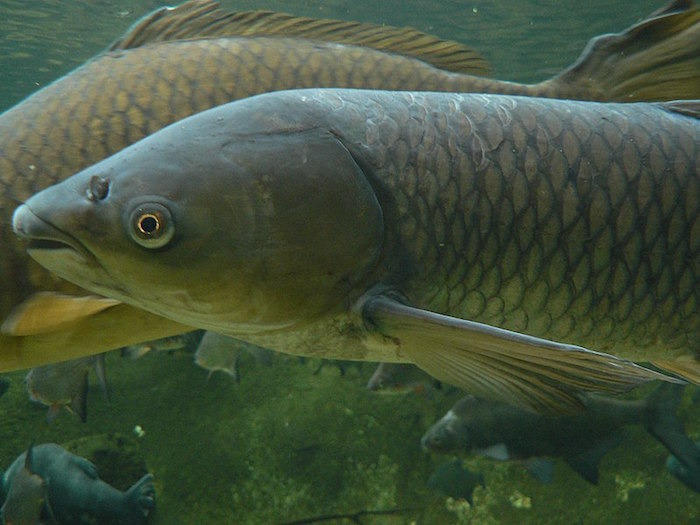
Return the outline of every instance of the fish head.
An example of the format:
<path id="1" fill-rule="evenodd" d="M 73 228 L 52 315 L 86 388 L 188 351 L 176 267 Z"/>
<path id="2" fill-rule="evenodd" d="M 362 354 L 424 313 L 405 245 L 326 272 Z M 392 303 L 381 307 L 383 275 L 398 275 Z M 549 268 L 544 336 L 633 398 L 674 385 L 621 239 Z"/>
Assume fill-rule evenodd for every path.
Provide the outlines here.
<path id="1" fill-rule="evenodd" d="M 380 256 L 384 229 L 381 207 L 367 178 L 346 148 L 329 130 L 315 125 L 305 111 L 293 111 L 285 118 L 285 105 L 277 108 L 241 101 L 201 113 L 162 130 L 54 186 L 36 194 L 14 212 L 14 231 L 29 240 L 28 253 L 47 269 L 87 289 L 190 325 L 233 335 L 283 329 L 312 321 L 328 312 L 347 308 L 351 292 L 368 274 Z"/>
<path id="2" fill-rule="evenodd" d="M 422 447 L 426 450 L 439 453 L 455 453 L 459 451 L 468 451 L 471 449 L 469 428 L 462 419 L 457 416 L 453 410 L 450 410 L 424 434 L 421 440 Z"/>

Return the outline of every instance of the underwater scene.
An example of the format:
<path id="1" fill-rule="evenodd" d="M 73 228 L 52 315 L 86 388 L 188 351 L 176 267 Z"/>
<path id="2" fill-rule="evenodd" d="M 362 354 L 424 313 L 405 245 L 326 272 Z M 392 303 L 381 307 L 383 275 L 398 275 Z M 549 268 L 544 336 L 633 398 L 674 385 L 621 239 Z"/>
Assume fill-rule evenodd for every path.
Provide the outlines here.
<path id="1" fill-rule="evenodd" d="M 355 524 L 679 524 L 700 522 L 700 9 L 692 0 L 501 0 L 398 0 L 182 1 L 132 0 L 0 0 L 0 522 L 14 525 Z"/>

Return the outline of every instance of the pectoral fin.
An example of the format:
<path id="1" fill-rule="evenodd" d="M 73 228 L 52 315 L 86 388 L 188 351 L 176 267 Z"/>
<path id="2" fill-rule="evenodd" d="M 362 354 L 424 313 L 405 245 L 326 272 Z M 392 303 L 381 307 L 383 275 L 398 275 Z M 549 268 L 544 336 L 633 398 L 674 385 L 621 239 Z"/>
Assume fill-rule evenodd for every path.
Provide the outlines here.
<path id="1" fill-rule="evenodd" d="M 585 409 L 578 396 L 584 392 L 594 391 L 620 393 L 652 380 L 661 379 L 673 382 L 678 381 L 618 357 L 592 351 L 581 347 L 554 342 L 513 332 L 487 325 L 438 314 L 404 305 L 393 299 L 380 296 L 366 300 L 362 310 L 364 320 L 371 330 L 385 337 L 384 343 L 396 344 L 399 355 L 411 361 L 436 378 L 481 396 L 502 401 L 542 413 L 563 415 Z"/>
<path id="2" fill-rule="evenodd" d="M 12 336 L 0 332 L 0 372 L 30 368 L 56 362 L 97 354 L 121 347 L 192 331 L 192 328 L 124 304 L 120 304 L 70 323 L 60 325 L 54 331 L 25 336 Z"/>
<path id="3" fill-rule="evenodd" d="M 40 334 L 54 331 L 60 327 L 97 313 L 121 303 L 115 300 L 92 295 L 84 296 L 73 296 L 50 292 L 38 292 L 13 309 L 0 328 L 1 332 L 9 335 L 22 336 Z"/>
<path id="4" fill-rule="evenodd" d="M 71 456 L 71 460 L 75 465 L 79 469 L 87 476 L 92 479 L 98 479 L 98 470 L 95 464 L 85 458 L 78 456 Z"/>

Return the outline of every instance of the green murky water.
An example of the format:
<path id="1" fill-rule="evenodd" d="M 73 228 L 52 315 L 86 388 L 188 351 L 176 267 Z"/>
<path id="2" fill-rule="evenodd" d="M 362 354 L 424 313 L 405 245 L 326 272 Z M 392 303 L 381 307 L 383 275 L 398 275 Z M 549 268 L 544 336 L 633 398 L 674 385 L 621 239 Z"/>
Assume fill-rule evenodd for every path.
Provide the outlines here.
<path id="1" fill-rule="evenodd" d="M 405 509 L 390 516 L 364 516 L 361 523 L 384 524 L 523 523 L 544 524 L 690 523 L 700 519 L 700 497 L 676 481 L 663 467 L 667 452 L 640 428 L 630 429 L 624 445 L 603 459 L 599 486 L 590 486 L 562 463 L 557 464 L 552 485 L 543 485 L 531 478 L 520 464 L 469 458 L 468 468 L 485 473 L 486 489 L 476 489 L 473 507 L 446 499 L 426 487 L 427 478 L 445 458 L 425 454 L 418 443 L 423 432 L 451 406 L 460 394 L 378 396 L 364 390 L 374 366 L 350 367 L 343 376 L 337 367 L 325 367 L 316 375 L 317 362 L 278 358 L 270 368 L 244 358 L 240 384 L 221 374 L 206 380 L 206 372 L 194 366 L 190 356 L 152 354 L 134 362 L 108 355 L 107 369 L 112 395 L 109 403 L 95 385 L 90 392 L 87 424 L 65 413 L 50 425 L 43 410 L 29 403 L 22 383 L 23 373 L 10 374 L 11 387 L 0 400 L 0 466 L 5 467 L 31 442 L 65 442 L 78 437 L 111 432 L 132 436 L 156 479 L 158 508 L 153 524 L 281 523 L 306 517 L 371 510 Z M 590 36 L 622 29 L 660 6 L 658 1 L 463 1 L 302 0 L 285 2 L 259 1 L 221 2 L 224 6 L 239 9 L 267 8 L 305 15 L 406 25 L 471 44 L 492 63 L 495 77 L 523 81 L 543 80 L 574 60 Z M 141 16 L 162 3 L 154 1 L 116 0 L 28 1 L 0 0 L 0 111 L 95 55 Z M 688 393 L 679 413 L 692 437 L 700 436 L 700 412 Z M 137 424 L 146 432 L 138 439 L 132 431 Z"/>

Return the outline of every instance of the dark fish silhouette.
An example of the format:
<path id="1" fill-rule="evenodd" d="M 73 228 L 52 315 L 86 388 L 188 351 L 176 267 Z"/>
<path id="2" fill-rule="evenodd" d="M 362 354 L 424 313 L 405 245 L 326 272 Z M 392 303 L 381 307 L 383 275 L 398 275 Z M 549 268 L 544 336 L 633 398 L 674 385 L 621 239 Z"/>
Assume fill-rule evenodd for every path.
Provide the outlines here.
<path id="1" fill-rule="evenodd" d="M 31 447 L 31 472 L 46 481 L 45 507 L 49 508 L 56 521 L 67 524 L 79 523 L 84 518 L 123 525 L 144 525 L 155 506 L 155 491 L 150 473 L 144 476 L 125 492 L 116 489 L 99 478 L 95 465 L 86 459 L 70 453 L 58 445 L 49 443 Z M 22 453 L 5 472 L 3 479 L 3 491 L 12 491 L 15 481 L 23 481 L 27 453 Z M 35 497 L 39 489 L 34 488 Z"/>
<path id="2" fill-rule="evenodd" d="M 700 467 L 700 451 L 684 433 L 682 425 L 674 414 L 682 394 L 682 386 L 665 384 L 646 399 L 635 401 L 618 400 L 595 396 L 587 397 L 587 411 L 579 415 L 567 416 L 540 416 L 508 405 L 481 400 L 473 396 L 467 396 L 458 401 L 446 415 L 426 432 L 420 443 L 428 450 L 440 453 L 475 453 L 501 460 L 531 460 L 535 458 L 561 458 L 587 481 L 598 483 L 598 464 L 606 452 L 621 442 L 623 437 L 621 431 L 624 426 L 640 424 L 670 450 L 678 453 L 686 464 Z M 550 473 L 542 471 L 543 465 L 532 461 L 528 466 L 539 479 L 547 478 Z"/>

